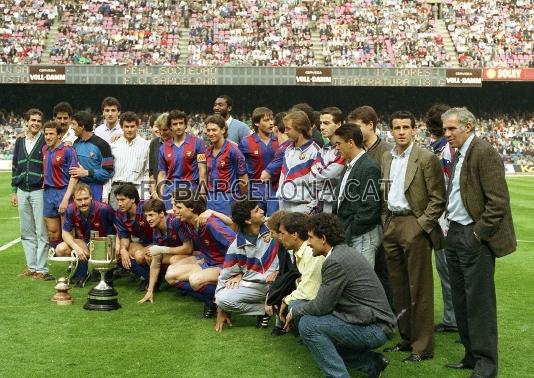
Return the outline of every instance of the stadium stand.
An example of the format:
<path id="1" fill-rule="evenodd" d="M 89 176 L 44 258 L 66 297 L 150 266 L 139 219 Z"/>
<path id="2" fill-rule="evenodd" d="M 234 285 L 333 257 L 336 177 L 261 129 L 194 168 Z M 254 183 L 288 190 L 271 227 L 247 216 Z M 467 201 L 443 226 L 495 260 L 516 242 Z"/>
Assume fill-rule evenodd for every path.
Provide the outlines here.
<path id="1" fill-rule="evenodd" d="M 534 35 L 534 7 L 532 1 L 526 0 L 509 1 L 485 0 L 453 1 L 444 16 L 449 31 L 458 53 L 461 66 L 468 67 L 522 67 L 533 66 L 534 57 L 532 52 Z"/>
<path id="2" fill-rule="evenodd" d="M 379 0 L 326 1 L 268 0 L 199 1 L 195 0 L 163 1 L 131 0 L 127 1 L 83 0 L 75 2 L 62 0 L 43 1 L 8 0 L 0 3 L 0 64 L 42 63 L 42 56 L 51 64 L 134 65 L 174 65 L 205 66 L 224 65 L 289 66 L 438 67 L 447 66 L 478 67 L 534 67 L 534 57 L 532 52 L 534 8 L 532 2 L 527 0 L 508 1 L 456 0 L 433 1 Z"/>
<path id="3" fill-rule="evenodd" d="M 187 65 L 196 66 L 229 65 L 282 66 L 315 66 L 316 64 L 312 47 L 308 8 L 295 2 L 266 0 L 267 1 L 252 1 L 239 0 L 231 2 L 224 2 L 204 3 L 193 6 L 190 22 L 190 34 Z"/>
<path id="4" fill-rule="evenodd" d="M 330 66 L 359 66 L 382 67 L 396 66 L 415 67 L 427 66 L 432 67 L 445 65 L 449 58 L 444 49 L 443 38 L 435 28 L 435 21 L 429 5 L 412 2 L 359 0 L 345 3 L 338 5 L 334 2 L 328 4 L 320 9 L 319 26 L 325 65 Z"/>
<path id="5" fill-rule="evenodd" d="M 58 4 L 46 2 L 43 0 L 28 1 L 16 0 L 0 1 L 0 64 L 36 64 L 40 63 L 43 50 L 46 44 L 47 37 L 50 27 L 58 15 Z"/>
<path id="6" fill-rule="evenodd" d="M 176 65 L 180 56 L 179 42 L 180 38 L 179 25 L 180 13 L 176 13 L 176 7 L 169 2 L 153 2 L 137 0 L 126 2 L 83 1 L 65 4 L 65 10 L 59 26 L 57 40 L 50 54 L 51 63 L 60 64 L 137 65 Z"/>

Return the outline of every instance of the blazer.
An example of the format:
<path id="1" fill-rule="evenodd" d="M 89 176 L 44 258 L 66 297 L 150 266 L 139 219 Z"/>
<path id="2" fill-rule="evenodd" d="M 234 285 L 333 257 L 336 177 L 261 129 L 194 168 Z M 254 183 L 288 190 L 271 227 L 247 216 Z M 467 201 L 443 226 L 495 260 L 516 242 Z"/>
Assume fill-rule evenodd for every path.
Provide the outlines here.
<path id="1" fill-rule="evenodd" d="M 475 223 L 474 231 L 482 242 L 486 242 L 495 256 L 500 257 L 512 253 L 516 248 L 517 244 L 510 206 L 510 200 L 503 163 L 497 151 L 488 143 L 475 136 L 466 153 L 460 174 L 460 190 L 462 201 L 468 213 Z"/>
<path id="2" fill-rule="evenodd" d="M 445 209 L 445 202 L 446 194 L 444 177 L 441 165 L 439 159 L 433 153 L 414 144 L 409 157 L 404 184 L 405 195 L 412 211 L 417 218 L 417 221 L 423 230 L 430 236 L 433 245 L 435 249 L 442 249 L 444 244 L 444 239 L 442 231 L 438 221 Z M 393 157 L 390 151 L 383 154 L 382 163 L 383 179 L 382 188 L 384 195 L 384 202 L 383 213 L 387 218 L 387 202 L 389 186 L 385 184 L 389 181 L 391 164 Z"/>
<path id="3" fill-rule="evenodd" d="M 342 173 L 340 179 L 335 191 L 335 196 L 336 200 L 333 206 L 333 213 L 338 215 L 343 222 L 345 228 L 346 240 L 348 243 L 353 237 L 361 235 L 371 230 L 377 225 L 381 224 L 381 203 L 379 182 L 381 173 L 378 163 L 367 154 L 369 153 L 364 153 L 356 162 L 349 175 L 344 191 L 340 193 L 341 181 L 346 171 L 346 167 Z M 338 203 L 337 199 L 341 194 L 343 198 L 338 209 Z"/>
<path id="4" fill-rule="evenodd" d="M 345 244 L 341 244 L 334 247 L 322 265 L 322 282 L 315 299 L 294 306 L 291 311 L 294 316 L 310 315 L 315 316 L 321 316 L 331 314 L 347 323 L 364 325 L 376 323 L 386 324 L 391 330 L 395 328 L 396 319 L 389 305 L 383 288 L 372 267 L 363 256 L 354 249 L 349 247 Z"/>

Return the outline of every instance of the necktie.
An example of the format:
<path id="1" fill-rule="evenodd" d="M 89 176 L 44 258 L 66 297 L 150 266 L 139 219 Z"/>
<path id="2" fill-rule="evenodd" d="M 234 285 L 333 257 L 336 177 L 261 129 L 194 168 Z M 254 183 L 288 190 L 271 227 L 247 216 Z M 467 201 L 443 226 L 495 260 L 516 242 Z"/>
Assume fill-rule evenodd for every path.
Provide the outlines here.
<path id="1" fill-rule="evenodd" d="M 454 178 L 456 167 L 460 157 L 460 151 L 457 149 L 454 155 L 454 159 L 452 163 L 451 170 L 451 174 L 448 185 L 447 189 L 446 204 L 445 211 L 447 212 L 450 194 L 452 189 L 452 182 Z"/>

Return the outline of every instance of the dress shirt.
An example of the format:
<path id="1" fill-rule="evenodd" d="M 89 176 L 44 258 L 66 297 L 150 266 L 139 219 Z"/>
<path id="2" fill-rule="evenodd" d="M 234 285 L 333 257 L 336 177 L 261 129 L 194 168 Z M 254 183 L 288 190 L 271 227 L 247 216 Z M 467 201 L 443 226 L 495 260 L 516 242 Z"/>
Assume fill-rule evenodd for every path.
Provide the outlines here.
<path id="1" fill-rule="evenodd" d="M 148 164 L 149 146 L 150 142 L 137 135 L 130 143 L 123 137 L 110 144 L 111 149 L 114 159 L 114 164 L 115 174 L 112 179 L 107 182 L 104 187 L 103 198 L 107 198 L 113 182 L 129 182 L 139 186 L 143 180 L 148 180 Z"/>
<path id="2" fill-rule="evenodd" d="M 288 305 L 291 301 L 298 300 L 311 300 L 315 298 L 321 284 L 321 271 L 325 256 L 320 256 L 314 257 L 312 249 L 308 246 L 305 240 L 295 254 L 296 267 L 301 274 L 301 279 L 296 288 L 293 292 L 284 298 L 284 302 Z"/>
<path id="3" fill-rule="evenodd" d="M 24 143 L 27 154 L 28 155 L 30 155 L 41 134 L 41 132 L 37 132 L 33 137 L 30 137 L 29 133 L 26 133 Z"/>
<path id="4" fill-rule="evenodd" d="M 413 141 L 408 148 L 402 154 L 398 155 L 395 146 L 391 151 L 393 158 L 390 169 L 390 176 L 391 184 L 388 196 L 388 209 L 391 211 L 402 211 L 411 210 L 410 206 L 405 195 L 404 183 L 410 154 L 413 148 Z"/>
<path id="5" fill-rule="evenodd" d="M 348 178 L 350 174 L 352 169 L 356 163 L 359 158 L 365 153 L 365 150 L 362 150 L 351 162 L 347 164 L 347 167 L 341 182 L 337 200 L 338 202 L 338 209 L 343 199 L 343 195 L 345 187 L 347 184 Z"/>
<path id="6" fill-rule="evenodd" d="M 448 218 L 449 220 L 465 225 L 473 223 L 473 220 L 468 213 L 463 203 L 461 196 L 460 179 L 461 171 L 465 155 L 474 137 L 474 133 L 470 135 L 459 150 L 458 161 L 453 163 L 454 171 L 454 175 L 450 181 L 451 188 L 448 201 L 447 212 L 449 213 Z"/>
<path id="7" fill-rule="evenodd" d="M 105 140 L 106 142 L 110 143 L 111 139 L 115 134 L 120 135 L 124 134 L 119 123 L 119 121 L 117 121 L 117 122 L 113 128 L 109 129 L 106 123 L 105 122 L 100 125 L 94 130 L 94 134 Z"/>
<path id="8" fill-rule="evenodd" d="M 74 142 L 77 138 L 74 132 L 74 131 L 70 126 L 67 130 L 67 131 L 62 137 L 61 142 L 65 142 L 71 144 L 69 145 L 73 145 Z"/>

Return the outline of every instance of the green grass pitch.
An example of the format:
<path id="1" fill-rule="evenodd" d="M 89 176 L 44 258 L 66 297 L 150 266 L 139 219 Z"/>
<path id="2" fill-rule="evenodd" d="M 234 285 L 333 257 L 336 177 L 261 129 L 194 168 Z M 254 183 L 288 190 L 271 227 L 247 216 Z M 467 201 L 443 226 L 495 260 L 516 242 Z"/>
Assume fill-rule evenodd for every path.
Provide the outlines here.
<path id="1" fill-rule="evenodd" d="M 269 330 L 254 329 L 255 318 L 235 315 L 232 328 L 226 328 L 221 335 L 214 332 L 214 321 L 201 319 L 202 305 L 194 300 L 176 295 L 170 288 L 155 294 L 155 304 L 136 304 L 142 296 L 127 278 L 118 280 L 116 284 L 122 309 L 107 313 L 82 310 L 88 291 L 95 283 L 83 289 L 70 289 L 75 301 L 72 306 L 58 306 L 50 301 L 53 291 L 54 282 L 38 282 L 16 276 L 25 268 L 22 246 L 18 243 L 0 253 L 0 377 L 73 377 L 77 376 L 116 377 L 311 377 L 321 376 L 319 370 L 305 347 L 297 343 L 294 336 L 272 337 Z M 513 177 L 508 179 L 519 246 L 515 253 L 496 262 L 496 280 L 498 303 L 500 370 L 500 377 L 533 377 L 531 355 L 534 348 L 534 287 L 532 283 L 534 260 L 534 229 L 532 217 L 534 213 L 534 177 Z M 457 334 L 437 334 L 435 358 L 416 365 L 403 364 L 404 353 L 388 355 L 392 362 L 385 372 L 384 377 L 467 377 L 469 372 L 453 372 L 443 367 L 444 363 L 459 361 L 463 355 L 462 346 L 456 343 Z M 0 173 L 0 247 L 19 237 L 17 211 L 9 205 L 9 173 Z M 435 278 L 435 321 L 441 321 L 441 294 L 437 272 Z M 355 377 L 364 376 L 353 371 Z"/>

